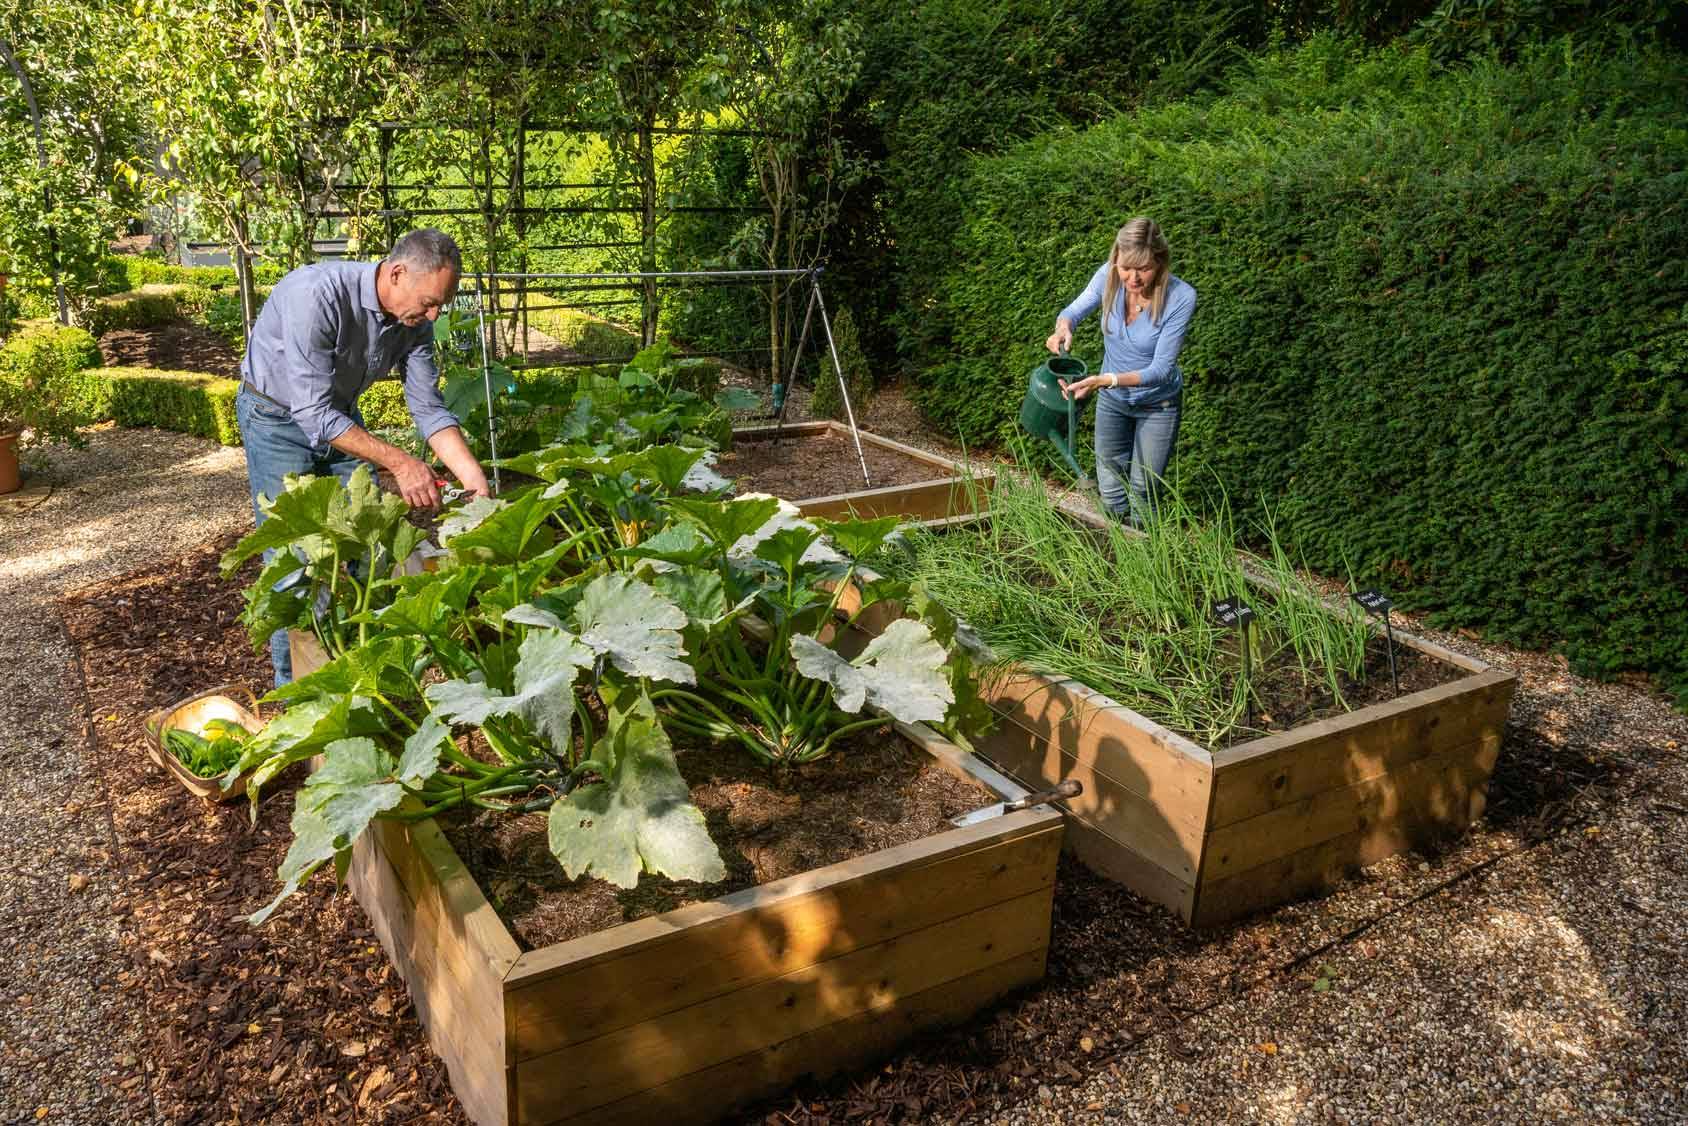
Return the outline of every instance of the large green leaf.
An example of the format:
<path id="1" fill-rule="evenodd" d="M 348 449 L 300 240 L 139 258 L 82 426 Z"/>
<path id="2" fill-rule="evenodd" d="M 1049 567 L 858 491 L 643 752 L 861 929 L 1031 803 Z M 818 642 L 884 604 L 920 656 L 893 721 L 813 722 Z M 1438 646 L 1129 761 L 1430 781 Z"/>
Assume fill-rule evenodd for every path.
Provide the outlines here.
<path id="1" fill-rule="evenodd" d="M 619 550 L 617 554 L 625 557 L 646 558 L 681 567 L 693 567 L 710 558 L 716 551 L 711 540 L 707 538 L 697 525 L 689 522 L 676 522 L 634 546 Z"/>
<path id="2" fill-rule="evenodd" d="M 260 502 L 266 513 L 265 522 L 221 557 L 220 565 L 223 578 L 230 578 L 245 560 L 273 548 L 284 548 L 308 537 L 328 535 L 330 506 L 342 490 L 338 480 L 332 477 L 290 476 L 285 479 L 287 485 L 278 497 Z"/>
<path id="3" fill-rule="evenodd" d="M 835 704 L 844 712 L 857 713 L 868 703 L 904 723 L 942 722 L 955 697 L 945 669 L 947 654 L 924 624 L 900 618 L 874 639 L 852 663 L 810 636 L 799 634 L 791 639 L 790 650 L 800 674 L 830 683 L 835 688 Z"/>
<path id="4" fill-rule="evenodd" d="M 684 518 L 699 527 L 716 546 L 717 551 L 729 549 L 768 523 L 780 509 L 780 503 L 776 498 L 760 496 L 723 501 L 677 496 L 669 501 L 670 507 Z"/>
<path id="5" fill-rule="evenodd" d="M 422 651 L 423 642 L 415 636 L 394 635 L 381 637 L 352 648 L 308 675 L 276 688 L 264 697 L 266 701 L 279 702 L 351 695 L 372 696 L 378 693 L 410 695 L 414 693 L 411 671 Z"/>
<path id="6" fill-rule="evenodd" d="M 243 593 L 245 604 L 241 618 L 255 647 L 263 646 L 274 632 L 283 629 L 308 627 L 313 602 L 309 597 L 313 589 L 303 563 L 289 551 L 280 549 Z"/>
<path id="7" fill-rule="evenodd" d="M 522 642 L 514 672 L 515 692 L 507 695 L 496 692 L 483 683 L 457 679 L 430 686 L 424 693 L 440 718 L 458 724 L 482 724 L 491 716 L 516 715 L 548 740 L 557 754 L 568 755 L 575 702 L 573 687 L 581 669 L 593 666 L 596 655 L 577 638 L 560 629 L 533 629 Z"/>
<path id="8" fill-rule="evenodd" d="M 607 654 L 616 667 L 631 676 L 695 685 L 695 671 L 681 659 L 685 655 L 682 637 L 678 631 L 687 625 L 687 613 L 648 585 L 619 573 L 596 578 L 587 586 L 574 614 L 581 640 L 596 652 Z"/>
<path id="9" fill-rule="evenodd" d="M 277 874 L 284 886 L 269 904 L 245 918 L 252 925 L 262 925 L 285 900 L 300 889 L 305 881 L 324 863 L 334 858 L 337 852 L 334 832 L 320 812 L 308 806 L 297 798 L 291 822 L 293 840 Z"/>
<path id="10" fill-rule="evenodd" d="M 398 806 L 404 797 L 404 788 L 393 780 L 394 760 L 367 738 L 340 739 L 324 747 L 324 764 L 309 778 L 296 797 L 292 826 L 295 838 L 277 874 L 284 884 L 281 891 L 270 904 L 247 918 L 254 924 L 261 924 L 327 860 L 346 856 L 376 816 Z"/>
<path id="11" fill-rule="evenodd" d="M 548 835 L 551 850 L 570 878 L 593 874 L 626 889 L 635 886 L 642 870 L 680 879 L 714 882 L 725 878 L 725 868 L 718 850 L 709 837 L 702 812 L 690 802 L 689 788 L 678 770 L 668 737 L 658 722 L 647 697 L 642 696 L 631 712 L 612 712 L 610 729 L 594 749 L 592 758 L 605 765 L 604 780 L 579 788 L 551 806 Z"/>
<path id="12" fill-rule="evenodd" d="M 489 512 L 477 526 L 443 541 L 443 545 L 461 561 L 502 564 L 520 562 L 551 547 L 554 539 L 546 525 L 548 518 L 564 502 L 558 498 L 548 498 L 539 489 L 529 489 L 495 511 Z"/>
<path id="13" fill-rule="evenodd" d="M 731 545 L 729 556 L 734 559 L 745 560 L 757 557 L 760 544 L 791 529 L 816 530 L 816 525 L 802 514 L 795 504 L 780 498 L 766 497 L 761 494 L 745 494 L 739 502 L 768 501 L 774 506 L 763 522 L 743 534 Z M 839 562 L 843 557 L 821 538 L 813 538 L 803 554 L 802 562 L 807 564 Z"/>
<path id="14" fill-rule="evenodd" d="M 886 540 L 902 522 L 902 517 L 892 515 L 871 520 L 849 519 L 836 521 L 823 519 L 818 522 L 825 534 L 838 549 L 851 558 L 859 560 L 867 559 L 877 552 Z"/>
<path id="15" fill-rule="evenodd" d="M 433 574 L 426 574 L 407 581 L 403 593 L 387 606 L 373 612 L 368 619 L 378 625 L 384 634 L 434 635 L 450 617 L 463 612 L 486 570 L 477 564 Z M 354 623 L 364 620 L 361 616 L 349 619 Z"/>

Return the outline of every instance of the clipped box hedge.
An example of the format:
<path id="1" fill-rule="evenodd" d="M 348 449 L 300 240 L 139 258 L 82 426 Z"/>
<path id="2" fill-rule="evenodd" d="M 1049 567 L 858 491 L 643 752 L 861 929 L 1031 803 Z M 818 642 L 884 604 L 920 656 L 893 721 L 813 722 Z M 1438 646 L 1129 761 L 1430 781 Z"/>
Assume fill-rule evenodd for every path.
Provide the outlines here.
<path id="1" fill-rule="evenodd" d="M 1081 133 L 1057 132 L 968 170 L 968 211 L 930 318 L 946 330 L 917 391 L 930 419 L 979 443 L 1011 436 L 1025 380 L 1060 307 L 1086 283 L 1124 219 L 1144 212 L 1160 219 L 1173 245 L 1174 271 L 1197 286 L 1201 299 L 1183 359 L 1189 389 L 1178 459 L 1185 484 L 1226 494 L 1246 518 L 1270 504 L 1279 534 L 1319 569 L 1381 584 L 1436 623 L 1480 626 L 1499 639 L 1535 646 L 1559 643 L 1581 673 L 1651 670 L 1679 695 L 1688 685 L 1688 296 L 1682 286 L 1688 227 L 1682 156 L 1688 125 L 1688 73 L 1672 58 L 1585 59 L 1560 48 L 1517 63 L 1444 71 L 1422 54 L 1374 54 L 1323 39 L 1258 61 L 1226 96 L 1148 110 Z M 1079 354 L 1095 364 L 1100 342 L 1092 319 L 1078 333 Z"/>
<path id="2" fill-rule="evenodd" d="M 226 446 L 241 446 L 234 401 L 240 386 L 237 381 L 202 373 L 121 367 L 85 369 L 68 379 L 77 407 L 88 423 L 110 420 L 124 427 L 147 426 L 212 439 Z"/>

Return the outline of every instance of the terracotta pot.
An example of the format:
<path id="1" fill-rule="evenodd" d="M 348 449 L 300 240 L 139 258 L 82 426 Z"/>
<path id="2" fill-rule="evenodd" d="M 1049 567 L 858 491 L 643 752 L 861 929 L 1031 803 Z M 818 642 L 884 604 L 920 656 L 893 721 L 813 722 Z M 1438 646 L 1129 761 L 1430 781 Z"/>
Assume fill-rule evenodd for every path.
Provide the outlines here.
<path id="1" fill-rule="evenodd" d="M 21 436 L 20 432 L 0 433 L 0 495 L 16 491 L 21 486 L 21 478 L 19 466 L 18 443 Z"/>

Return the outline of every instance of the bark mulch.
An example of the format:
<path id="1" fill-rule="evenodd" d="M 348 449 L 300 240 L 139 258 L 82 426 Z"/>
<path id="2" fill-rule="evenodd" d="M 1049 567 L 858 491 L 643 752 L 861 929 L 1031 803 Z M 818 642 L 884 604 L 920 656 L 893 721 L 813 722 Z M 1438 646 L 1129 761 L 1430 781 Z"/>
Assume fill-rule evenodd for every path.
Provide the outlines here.
<path id="1" fill-rule="evenodd" d="M 244 803 L 219 808 L 189 797 L 144 758 L 141 721 L 152 709 L 231 679 L 261 688 L 267 673 L 236 621 L 240 581 L 222 583 L 214 565 L 227 540 L 159 566 L 83 590 L 61 601 L 61 614 L 81 654 L 96 737 L 131 887 L 121 910 L 129 959 L 119 984 L 144 995 L 159 1024 L 145 1060 L 158 1112 L 170 1122 L 460 1122 L 464 1120 L 399 982 L 355 903 L 320 877 L 262 930 L 236 918 L 266 903 L 276 888 L 273 874 L 289 839 L 285 775 L 250 827 Z M 1576 765 L 1529 726 L 1513 725 L 1492 786 L 1487 833 L 1443 853 L 1406 854 L 1366 872 L 1344 895 L 1289 907 L 1230 928 L 1192 934 L 1165 911 L 1062 859 L 1047 979 L 953 1030 L 923 1038 L 879 1067 L 821 1082 L 808 1081 L 740 1118 L 771 1123 L 940 1122 L 1030 1110 L 1110 1069 L 1152 1037 L 1186 1059 L 1189 1021 L 1250 991 L 1294 987 L 1321 952 L 1357 940 L 1378 923 L 1505 857 L 1577 825 L 1578 805 L 1620 786 L 1623 768 L 1593 756 Z"/>
<path id="2" fill-rule="evenodd" d="M 427 1044 L 402 984 L 356 903 L 327 879 L 317 879 L 261 929 L 238 918 L 266 904 L 278 888 L 274 874 L 291 839 L 288 793 L 304 775 L 298 766 L 269 789 L 254 826 L 244 800 L 216 806 L 189 795 L 145 757 L 143 719 L 155 709 L 221 683 L 239 682 L 262 694 L 270 675 L 267 658 L 256 657 L 237 616 L 247 572 L 228 583 L 217 577 L 217 560 L 234 536 L 153 568 L 80 590 L 60 601 L 60 614 L 79 653 L 103 777 L 92 780 L 110 795 L 127 892 L 117 905 L 128 963 L 116 976 L 120 988 L 143 994 L 156 1030 L 141 1054 L 158 1117 L 169 1122 L 463 1123 L 442 1064 Z"/>
<path id="3" fill-rule="evenodd" d="M 227 341 L 208 328 L 184 321 L 171 321 L 155 325 L 107 332 L 99 341 L 103 365 L 113 367 L 142 367 L 168 371 L 183 371 L 205 373 L 228 378 L 239 378 L 240 355 Z"/>
<path id="4" fill-rule="evenodd" d="M 719 458 L 716 468 L 720 474 L 735 481 L 739 492 L 765 492 L 795 501 L 945 478 L 952 475 L 932 465 L 866 442 L 862 447 L 872 484 L 865 484 L 853 439 L 847 434 L 789 436 L 776 440 L 739 441 Z"/>

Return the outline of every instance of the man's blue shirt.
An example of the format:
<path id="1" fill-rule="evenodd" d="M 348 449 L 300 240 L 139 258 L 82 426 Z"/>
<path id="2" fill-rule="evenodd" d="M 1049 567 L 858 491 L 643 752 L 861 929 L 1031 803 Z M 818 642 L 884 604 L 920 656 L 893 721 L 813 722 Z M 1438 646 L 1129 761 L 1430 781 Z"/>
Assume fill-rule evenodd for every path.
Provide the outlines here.
<path id="1" fill-rule="evenodd" d="M 382 313 L 376 294 L 377 263 L 320 262 L 292 270 L 276 284 L 253 326 L 241 369 L 242 377 L 264 395 L 287 407 L 310 443 L 320 449 L 354 425 L 351 414 L 363 390 L 395 368 L 401 369 L 406 403 L 423 439 L 459 421 L 444 407 L 433 357 L 433 325 L 426 321 L 412 328 Z"/>

